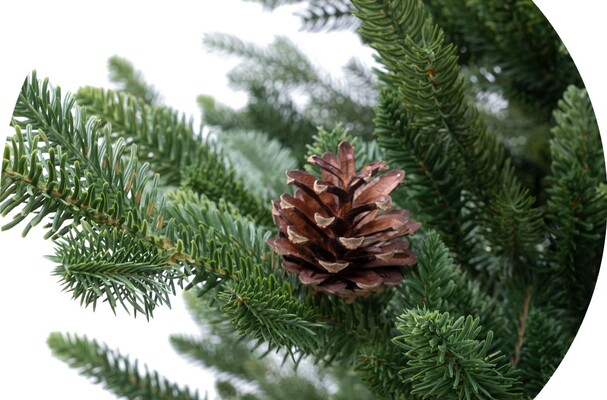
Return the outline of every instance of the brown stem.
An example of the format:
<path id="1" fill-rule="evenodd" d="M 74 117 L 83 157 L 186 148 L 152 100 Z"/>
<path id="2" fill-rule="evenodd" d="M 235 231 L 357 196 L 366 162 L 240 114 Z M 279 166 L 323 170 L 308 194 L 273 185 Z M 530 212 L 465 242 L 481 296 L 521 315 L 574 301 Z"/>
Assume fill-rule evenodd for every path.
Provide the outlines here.
<path id="1" fill-rule="evenodd" d="M 519 317 L 519 325 L 516 346 L 515 344 L 514 354 L 510 364 L 514 367 L 519 363 L 520 359 L 520 355 L 523 344 L 526 327 L 526 320 L 529 312 L 529 308 L 532 292 L 532 288 L 530 284 L 526 289 L 526 292 L 522 310 Z"/>

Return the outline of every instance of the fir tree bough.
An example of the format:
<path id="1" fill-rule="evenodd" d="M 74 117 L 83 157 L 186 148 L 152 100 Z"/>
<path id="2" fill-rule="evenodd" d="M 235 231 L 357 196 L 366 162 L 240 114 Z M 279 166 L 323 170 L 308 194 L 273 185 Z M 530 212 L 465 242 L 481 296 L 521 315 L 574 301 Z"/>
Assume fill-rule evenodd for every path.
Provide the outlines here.
<path id="1" fill-rule="evenodd" d="M 347 64 L 345 81 L 335 82 L 284 37 L 264 49 L 225 35 L 206 36 L 205 45 L 245 59 L 229 76 L 232 84 L 249 92 L 250 102 L 240 111 L 216 103 L 211 96 L 199 96 L 204 127 L 197 131 L 186 117 L 159 102 L 160 95 L 125 58 L 110 59 L 111 78 L 119 90 L 84 87 L 71 97 L 32 73 L 23 85 L 12 117 L 14 132 L 4 147 L 0 188 L 0 213 L 9 218 L 2 229 L 21 227 L 24 236 L 38 225 L 55 244 L 54 264 L 64 290 L 85 306 L 119 308 L 150 318 L 157 306 L 168 305 L 179 288 L 185 288 L 188 307 L 202 330 L 202 338 L 174 334 L 170 342 L 184 357 L 220 372 L 216 387 L 221 399 L 530 399 L 537 395 L 558 366 L 576 334 L 592 296 L 603 252 L 607 214 L 607 183 L 602 145 L 590 99 L 563 45 L 530 1 L 476 1 L 360 0 L 332 2 L 296 1 L 257 1 L 268 9 L 301 2 L 304 28 L 314 31 L 357 27 L 361 39 L 376 51 L 377 65 L 372 72 L 356 60 Z M 308 212 L 304 203 L 292 208 L 285 170 L 293 170 L 311 156 L 318 163 L 331 161 L 343 141 L 353 144 L 338 163 L 353 174 L 367 164 L 405 171 L 405 185 L 366 205 L 359 215 L 392 202 L 424 225 L 409 240 L 417 262 L 390 288 L 345 302 L 329 293 L 308 290 L 297 277 L 284 271 L 266 241 L 277 234 L 269 201 L 274 197 L 289 220 L 281 239 L 286 247 L 303 241 L 295 223 L 304 219 L 307 229 L 326 228 L 329 217 Z M 77 335 L 52 333 L 48 342 L 56 357 L 124 398 L 195 399 L 199 394 L 173 384 L 96 341 Z M 357 245 L 352 230 L 324 235 L 329 243 L 310 245 L 300 267 L 308 272 L 338 248 L 342 257 L 362 257 L 371 266 L 378 253 L 387 264 L 394 255 L 367 246 L 358 255 L 338 244 Z M 322 182 L 340 174 L 324 163 L 324 177 L 312 169 L 297 172 L 306 193 L 324 193 L 322 202 L 344 210 L 344 191 Z M 295 104 L 294 90 L 306 94 L 305 104 Z M 364 172 L 353 177 L 352 184 L 366 186 Z"/>
<path id="2" fill-rule="evenodd" d="M 165 400 L 196 400 L 201 399 L 197 392 L 192 392 L 186 388 L 181 388 L 161 377 L 154 371 L 150 371 L 145 365 L 144 372 L 140 373 L 137 361 L 133 362 L 118 352 L 110 349 L 105 345 L 89 339 L 75 335 L 65 335 L 55 332 L 48 337 L 48 344 L 51 348 L 55 356 L 64 361 L 71 367 L 79 370 L 82 375 L 90 378 L 97 382 L 102 382 L 105 388 L 121 398 L 136 399 Z"/>

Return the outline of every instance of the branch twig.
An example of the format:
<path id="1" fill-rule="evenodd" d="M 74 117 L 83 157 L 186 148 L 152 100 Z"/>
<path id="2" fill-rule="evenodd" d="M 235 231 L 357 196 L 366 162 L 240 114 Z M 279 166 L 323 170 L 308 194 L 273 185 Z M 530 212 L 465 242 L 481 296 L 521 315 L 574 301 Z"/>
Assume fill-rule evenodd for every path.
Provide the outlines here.
<path id="1" fill-rule="evenodd" d="M 523 344 L 526 327 L 526 321 L 529 311 L 529 307 L 532 294 L 532 288 L 530 284 L 526 289 L 525 297 L 523 305 L 519 318 L 519 325 L 517 339 L 516 343 L 513 357 L 510 364 L 514 367 L 519 363 L 520 359 L 520 355 Z"/>

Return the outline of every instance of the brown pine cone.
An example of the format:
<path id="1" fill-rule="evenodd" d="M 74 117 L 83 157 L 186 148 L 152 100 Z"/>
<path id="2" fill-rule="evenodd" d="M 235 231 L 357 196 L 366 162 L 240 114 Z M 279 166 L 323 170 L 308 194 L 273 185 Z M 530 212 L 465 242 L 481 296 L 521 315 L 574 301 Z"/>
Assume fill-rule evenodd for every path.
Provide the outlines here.
<path id="1" fill-rule="evenodd" d="M 387 170 L 388 166 L 383 162 L 372 162 L 356 173 L 354 148 L 347 142 L 341 142 L 337 156 L 328 152 L 321 157 L 312 156 L 307 161 L 321 168 L 321 179 L 301 170 L 286 171 L 288 183 L 297 186 L 294 196 L 284 194 L 272 203 L 273 218 L 280 231 L 279 237 L 267 240 L 272 249 L 283 257 L 282 266 L 286 270 L 297 274 L 301 283 L 316 290 L 337 295 L 350 304 L 359 296 L 367 297 L 373 293 L 381 293 L 385 287 L 395 286 L 403 280 L 402 267 L 415 265 L 416 255 L 409 247 L 409 242 L 401 237 L 413 234 L 422 224 L 409 219 L 409 211 L 392 209 L 390 194 L 404 179 L 405 171 L 394 170 L 373 178 L 378 172 Z"/>

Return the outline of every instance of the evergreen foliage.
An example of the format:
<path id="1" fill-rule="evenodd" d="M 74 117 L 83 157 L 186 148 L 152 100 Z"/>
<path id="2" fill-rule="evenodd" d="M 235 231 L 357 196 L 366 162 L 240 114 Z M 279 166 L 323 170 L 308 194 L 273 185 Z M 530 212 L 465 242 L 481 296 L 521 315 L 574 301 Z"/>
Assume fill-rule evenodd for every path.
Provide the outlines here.
<path id="1" fill-rule="evenodd" d="M 257 1 L 270 10 L 285 4 L 307 3 L 301 17 L 307 30 L 326 30 L 356 26 L 364 42 L 376 50 L 377 68 L 372 72 L 355 60 L 346 66 L 346 80 L 338 83 L 314 65 L 288 39 L 280 38 L 264 49 L 223 34 L 205 37 L 206 45 L 245 60 L 229 75 L 231 83 L 250 94 L 249 105 L 237 111 L 200 95 L 204 126 L 196 131 L 190 119 L 159 103 L 159 95 L 126 59 L 110 59 L 111 78 L 119 90 L 82 87 L 73 98 L 32 73 L 23 85 L 11 120 L 15 131 L 4 148 L 0 186 L 0 214 L 13 216 L 1 229 L 23 226 L 23 236 L 40 223 L 56 247 L 52 259 L 64 289 L 85 306 L 107 305 L 152 318 L 155 307 L 168 304 L 178 287 L 185 288 L 189 309 L 202 331 L 202 338 L 174 334 L 170 343 L 185 357 L 220 373 L 216 388 L 221 399 L 374 399 L 530 399 L 538 393 L 559 365 L 576 333 L 591 298 L 603 250 L 607 217 L 607 181 L 600 135 L 586 90 L 558 37 L 529 0 L 452 2 L 411 0 Z M 265 241 L 276 234 L 269 200 L 289 192 L 283 172 L 298 166 L 308 157 L 335 151 L 343 140 L 355 145 L 357 166 L 383 160 L 407 173 L 404 184 L 392 195 L 392 202 L 424 225 L 410 241 L 418 262 L 399 286 L 349 304 L 333 296 L 307 290 L 294 275 L 287 272 Z M 173 384 L 93 340 L 53 332 L 48 342 L 55 355 L 116 394 L 127 398 L 199 398 L 197 394 Z"/>
<path id="2" fill-rule="evenodd" d="M 445 313 L 420 309 L 410 309 L 401 316 L 397 327 L 402 334 L 394 338 L 395 343 L 404 349 L 410 360 L 402 372 L 410 375 L 412 383 L 411 395 L 418 395 L 422 398 L 459 399 L 516 399 L 521 398 L 514 379 L 507 366 L 496 367 L 503 356 L 497 357 L 489 352 L 493 335 L 491 330 L 483 340 L 476 339 L 481 330 L 478 319 L 460 317 L 456 319 Z"/>
<path id="3" fill-rule="evenodd" d="M 455 50 L 465 78 L 473 84 L 470 93 L 479 104 L 485 102 L 489 106 L 480 108 L 481 113 L 513 159 L 513 164 L 518 166 L 516 173 L 541 201 L 544 197 L 541 190 L 541 179 L 548 171 L 549 155 L 546 150 L 549 137 L 551 112 L 568 85 L 582 86 L 582 81 L 566 49 L 552 27 L 531 0 L 490 1 L 469 1 L 462 3 L 445 0 L 434 1 L 423 1 L 425 8 L 445 34 L 446 42 L 455 44 Z M 301 17 L 303 29 L 324 28 L 353 29 L 359 26 L 359 21 L 351 18 L 356 9 L 348 2 L 330 2 L 313 0 L 277 1 L 251 0 L 262 4 L 264 8 L 272 10 L 280 6 L 298 4 L 296 14 Z M 495 102 L 507 101 L 508 106 L 495 113 Z"/>
<path id="4" fill-rule="evenodd" d="M 237 178 L 234 170 L 228 166 L 218 149 L 202 137 L 202 133 L 194 131 L 191 121 L 187 121 L 184 116 L 164 106 L 149 106 L 131 94 L 123 94 L 108 90 L 92 88 L 82 88 L 76 95 L 78 103 L 86 108 L 88 112 L 111 124 L 115 137 L 122 137 L 137 145 L 139 157 L 150 163 L 155 172 L 162 176 L 164 185 L 187 187 L 216 201 L 225 196 L 226 200 L 236 205 L 245 214 L 264 224 L 269 224 L 269 209 L 244 188 L 244 184 Z"/>
<path id="5" fill-rule="evenodd" d="M 281 353 L 261 358 L 261 354 L 268 351 L 265 345 L 257 345 L 250 341 L 243 340 L 234 330 L 233 326 L 225 321 L 220 311 L 215 307 L 210 307 L 190 293 L 186 293 L 185 299 L 189 310 L 196 322 L 201 328 L 203 337 L 199 338 L 179 334 L 171 336 L 171 344 L 180 354 L 202 366 L 214 369 L 221 377 L 216 384 L 218 391 L 223 399 L 237 398 L 274 399 L 278 400 L 286 398 L 311 399 L 373 399 L 374 397 L 351 372 L 345 369 L 314 366 L 307 360 L 301 361 L 296 371 L 288 359 L 281 360 Z M 231 389 L 231 394 L 223 393 Z"/>
<path id="6" fill-rule="evenodd" d="M 527 341 L 520 357 L 521 375 L 522 386 L 526 395 L 532 398 L 539 393 L 543 385 L 537 383 L 548 381 L 565 355 L 566 350 L 569 346 L 572 338 L 566 332 L 565 319 L 559 317 L 560 311 L 551 307 L 534 307 L 529 313 L 526 324 L 527 334 Z"/>
<path id="7" fill-rule="evenodd" d="M 126 59 L 117 56 L 113 56 L 108 61 L 109 77 L 110 81 L 114 83 L 124 92 L 129 93 L 142 100 L 147 104 L 151 105 L 159 102 L 160 96 L 158 92 L 144 80 L 141 72 L 136 70 L 131 62 Z"/>
<path id="8" fill-rule="evenodd" d="M 288 186 L 284 180 L 284 174 L 287 170 L 296 169 L 298 162 L 288 148 L 283 148 L 277 140 L 271 139 L 266 133 L 251 131 L 239 131 L 235 130 L 227 132 L 217 132 L 217 141 L 228 157 L 231 165 L 233 165 L 237 175 L 249 191 L 260 197 L 266 203 L 275 198 L 288 191 Z"/>
<path id="9" fill-rule="evenodd" d="M 464 199 L 465 208 L 456 211 L 470 214 L 481 221 L 480 228 L 486 239 L 502 259 L 500 269 L 507 274 L 520 263 L 524 265 L 533 262 L 535 247 L 540 241 L 540 213 L 533 208 L 534 200 L 516 179 L 503 149 L 486 129 L 473 105 L 469 103 L 464 91 L 464 84 L 460 76 L 453 45 L 445 43 L 442 31 L 434 24 L 421 5 L 414 2 L 390 2 L 384 5 L 373 1 L 354 1 L 362 22 L 360 32 L 379 53 L 381 61 L 393 77 L 387 77 L 398 92 L 399 102 L 404 109 L 405 117 L 410 116 L 409 129 L 416 129 L 415 137 L 424 137 L 430 146 L 445 146 L 437 152 L 447 160 L 437 165 L 453 164 L 452 170 L 445 170 L 445 174 L 459 177 L 466 190 L 455 194 L 454 201 Z M 396 152 L 407 152 L 408 148 L 401 149 L 393 148 Z M 426 191 L 422 196 L 432 195 Z"/>
<path id="10" fill-rule="evenodd" d="M 462 5 L 442 0 L 440 1 L 423 1 L 437 22 L 448 34 L 448 40 L 458 46 L 463 63 L 480 62 L 490 66 L 497 66 L 502 87 L 507 90 L 508 98 L 522 101 L 535 108 L 550 112 L 562 95 L 568 84 L 581 85 L 581 80 L 573 63 L 557 34 L 539 10 L 531 0 L 497 1 L 469 1 Z"/>
<path id="11" fill-rule="evenodd" d="M 353 28 L 358 26 L 358 21 L 352 14 L 353 7 L 349 1 L 345 0 L 330 1 L 328 0 L 313 0 L 309 1 L 303 0 L 288 0 L 284 1 L 276 0 L 246 0 L 261 3 L 266 10 L 273 10 L 280 6 L 301 3 L 305 3 L 307 7 L 302 11 L 297 13 L 302 21 L 302 28 L 311 31 L 316 32 L 324 30 L 328 31 Z"/>
<path id="12" fill-rule="evenodd" d="M 301 51 L 289 40 L 279 36 L 267 48 L 261 48 L 228 35 L 215 34 L 204 37 L 205 45 L 212 50 L 243 58 L 244 62 L 228 73 L 230 84 L 246 91 L 250 97 L 250 101 L 243 111 L 236 111 L 217 104 L 209 97 L 202 97 L 200 103 L 203 109 L 203 118 L 206 123 L 228 130 L 236 128 L 260 130 L 279 140 L 283 146 L 291 148 L 295 157 L 301 159 L 318 125 L 330 130 L 339 122 L 354 135 L 369 139 L 372 131 L 375 100 L 375 78 L 354 58 L 344 67 L 345 81 L 337 81 L 325 72 L 315 67 Z M 304 105 L 297 106 L 296 94 L 305 94 Z"/>
<path id="13" fill-rule="evenodd" d="M 603 222 L 607 217 L 607 200 L 605 190 L 605 164 L 599 132 L 586 90 L 570 86 L 566 92 L 555 113 L 556 124 L 552 131 L 553 137 L 550 147 L 552 161 L 551 166 L 551 174 L 546 179 L 547 191 L 550 195 L 547 204 L 547 217 L 550 222 L 550 239 L 553 244 L 548 255 L 551 290 L 554 296 L 561 305 L 575 299 L 576 306 L 570 307 L 576 321 L 588 306 L 602 257 L 605 226 Z"/>
<path id="14" fill-rule="evenodd" d="M 133 362 L 118 352 L 110 349 L 105 345 L 81 336 L 65 334 L 55 332 L 49 335 L 48 344 L 55 356 L 64 361 L 72 368 L 77 369 L 82 375 L 91 379 L 96 383 L 103 383 L 104 388 L 110 391 L 120 398 L 135 399 L 163 400 L 167 399 L 182 400 L 196 400 L 201 398 L 197 392 L 192 392 L 186 388 L 181 388 L 161 377 L 157 372 L 149 370 L 146 365 L 142 372 L 137 361 Z"/>

